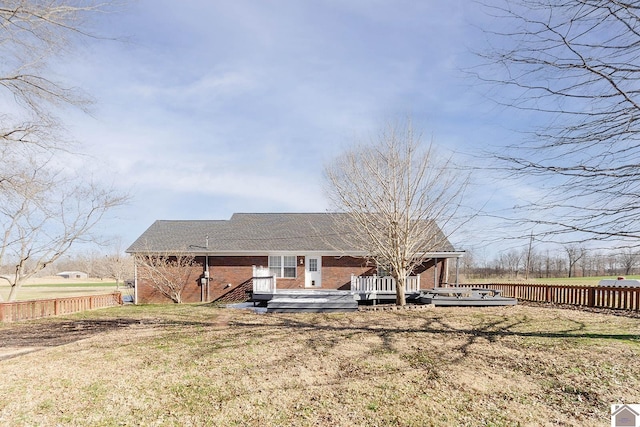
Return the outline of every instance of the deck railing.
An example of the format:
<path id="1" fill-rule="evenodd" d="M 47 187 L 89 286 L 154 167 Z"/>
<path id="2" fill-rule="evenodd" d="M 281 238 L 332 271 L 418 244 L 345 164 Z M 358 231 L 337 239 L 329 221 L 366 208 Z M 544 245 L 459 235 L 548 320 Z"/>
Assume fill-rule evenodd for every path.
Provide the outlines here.
<path id="1" fill-rule="evenodd" d="M 640 311 L 640 288 L 601 287 L 589 286 L 538 285 L 532 284 L 474 284 L 461 286 L 470 286 L 476 288 L 494 289 L 502 291 L 503 296 L 516 298 L 521 300 L 539 302 L 543 302 L 591 307 L 630 310 Z"/>
<path id="2" fill-rule="evenodd" d="M 272 275 L 268 268 L 262 267 L 253 266 L 253 275 L 252 279 L 253 285 L 253 293 L 276 293 L 276 277 Z"/>
<path id="3" fill-rule="evenodd" d="M 116 306 L 123 304 L 121 292 L 115 292 L 109 294 L 48 299 L 6 302 L 0 303 L 0 321 L 5 322 L 11 322 L 23 320 L 27 320 L 74 313 L 100 308 Z"/>
<path id="4" fill-rule="evenodd" d="M 395 292 L 396 288 L 396 282 L 394 278 L 390 276 L 380 277 L 382 276 L 359 276 L 351 275 L 351 291 L 364 292 L 380 291 L 383 292 Z M 420 292 L 420 276 L 408 276 L 405 285 L 405 292 Z"/>

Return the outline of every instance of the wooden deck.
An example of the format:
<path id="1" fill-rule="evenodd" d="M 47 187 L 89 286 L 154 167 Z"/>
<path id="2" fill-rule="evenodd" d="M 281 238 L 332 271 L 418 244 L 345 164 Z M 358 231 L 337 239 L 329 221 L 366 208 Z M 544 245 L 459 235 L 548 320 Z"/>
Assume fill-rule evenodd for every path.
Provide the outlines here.
<path id="1" fill-rule="evenodd" d="M 286 307 L 287 311 L 294 311 L 296 307 L 303 311 L 350 311 L 358 305 L 370 305 L 394 303 L 396 299 L 395 292 L 385 291 L 298 290 L 280 290 L 275 293 L 253 293 L 251 300 L 255 304 L 265 305 L 269 308 Z M 438 306 L 501 306 L 518 304 L 516 299 L 501 296 L 499 291 L 495 291 L 483 289 L 459 288 L 436 288 L 407 293 L 406 297 L 407 303 L 430 304 Z M 355 305 L 350 305 L 348 309 L 340 310 L 339 300 L 355 301 Z M 319 309 L 322 304 L 326 306 L 327 310 Z M 303 309 L 306 305 L 310 306 L 308 310 Z M 277 311 L 269 309 L 269 313 Z"/>
<path id="2" fill-rule="evenodd" d="M 362 291 L 340 290 L 319 289 L 313 290 L 290 290 L 285 289 L 274 292 L 253 292 L 250 299 L 251 302 L 265 304 L 269 301 L 275 298 L 305 298 L 323 298 L 329 295 L 350 295 L 358 304 L 367 304 L 388 303 L 395 302 L 396 298 L 396 291 Z M 420 295 L 418 291 L 406 293 L 407 301 L 417 301 Z"/>
<path id="3" fill-rule="evenodd" d="M 261 274 L 253 277 L 253 289 L 250 300 L 256 304 L 267 307 L 267 312 L 298 312 L 355 311 L 359 305 L 384 303 L 388 304 L 396 301 L 396 282 L 392 277 L 368 276 L 351 276 L 351 290 L 319 289 L 277 289 L 275 277 L 264 276 L 267 272 L 254 269 L 254 274 Z M 405 285 L 405 294 L 406 302 L 410 303 L 442 305 L 468 305 L 477 306 L 510 305 L 516 304 L 516 299 L 502 297 L 499 291 L 456 287 L 448 288 L 420 289 L 420 276 L 407 277 Z"/>
<path id="4" fill-rule="evenodd" d="M 432 304 L 438 306 L 495 306 L 516 305 L 518 299 L 503 297 L 501 291 L 497 290 L 467 287 L 457 287 L 455 288 L 436 288 L 421 291 L 419 302 L 426 304 Z"/>
<path id="5" fill-rule="evenodd" d="M 298 304 L 301 309 L 305 302 L 311 307 L 322 304 L 318 299 L 325 299 L 324 303 L 328 309 L 336 308 L 337 300 L 343 300 L 356 301 L 356 309 L 358 304 L 368 304 L 389 303 L 395 302 L 396 298 L 395 281 L 392 277 L 370 276 L 351 276 L 351 290 L 319 289 L 277 289 L 275 276 L 267 276 L 268 270 L 260 269 L 254 267 L 253 288 L 250 300 L 256 304 L 266 305 L 274 308 L 280 305 L 289 307 L 293 309 Z M 412 276 L 407 278 L 405 293 L 407 301 L 416 301 L 420 295 L 420 281 L 418 276 Z M 277 298 L 278 302 L 270 302 Z"/>
<path id="6" fill-rule="evenodd" d="M 423 289 L 419 292 L 406 292 L 408 302 L 427 303 L 441 305 L 504 305 L 497 299 L 489 300 L 481 298 L 480 291 L 484 290 L 501 291 L 499 296 L 511 298 L 508 304 L 520 300 L 559 304 L 622 310 L 640 311 L 640 287 L 626 288 L 562 285 L 524 284 L 472 284 L 449 288 L 440 288 L 442 293 L 450 295 L 442 295 L 434 302 L 426 293 L 431 289 Z M 394 303 L 395 299 L 395 292 L 377 290 L 365 291 L 348 291 L 340 291 L 353 294 L 353 298 L 360 304 Z M 251 301 L 264 306 L 272 299 L 274 293 L 281 294 L 306 292 L 318 296 L 320 292 L 329 290 L 278 290 L 274 292 L 254 292 Z M 472 300 L 465 300 L 462 296 L 452 295 L 444 289 L 450 289 L 461 293 L 463 288 L 474 288 L 480 297 Z"/>

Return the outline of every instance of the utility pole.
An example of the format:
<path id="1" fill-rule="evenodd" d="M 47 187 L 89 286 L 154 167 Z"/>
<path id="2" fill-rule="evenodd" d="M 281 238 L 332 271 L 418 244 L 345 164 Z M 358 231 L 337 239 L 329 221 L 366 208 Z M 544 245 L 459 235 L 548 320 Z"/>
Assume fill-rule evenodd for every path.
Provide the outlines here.
<path id="1" fill-rule="evenodd" d="M 527 253 L 527 257 L 525 273 L 525 280 L 527 280 L 528 282 L 529 277 L 529 273 L 531 262 L 532 248 L 533 236 L 533 232 L 531 231 L 528 249 Z"/>

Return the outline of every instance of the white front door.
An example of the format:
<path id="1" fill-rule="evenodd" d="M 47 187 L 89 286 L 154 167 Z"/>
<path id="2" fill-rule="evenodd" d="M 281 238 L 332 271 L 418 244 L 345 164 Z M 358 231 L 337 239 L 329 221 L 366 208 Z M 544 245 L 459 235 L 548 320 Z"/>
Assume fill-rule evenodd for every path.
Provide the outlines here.
<path id="1" fill-rule="evenodd" d="M 305 287 L 316 288 L 321 287 L 321 256 L 306 256 L 305 261 Z"/>

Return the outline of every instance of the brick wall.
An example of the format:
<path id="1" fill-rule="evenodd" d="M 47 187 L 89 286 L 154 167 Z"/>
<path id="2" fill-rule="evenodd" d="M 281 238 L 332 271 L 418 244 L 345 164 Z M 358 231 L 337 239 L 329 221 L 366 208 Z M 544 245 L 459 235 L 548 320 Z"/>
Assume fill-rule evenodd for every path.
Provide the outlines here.
<path id="1" fill-rule="evenodd" d="M 228 257 L 209 257 L 209 271 L 210 275 L 209 286 L 209 301 L 215 301 L 222 297 L 251 279 L 253 275 L 253 266 L 268 266 L 268 256 L 230 256 Z"/>
<path id="2" fill-rule="evenodd" d="M 322 259 L 322 288 L 327 289 L 339 289 L 346 290 L 350 289 L 351 275 L 373 275 L 376 271 L 376 267 L 367 262 L 365 259 L 345 256 L 344 257 L 324 256 Z"/>
<path id="3" fill-rule="evenodd" d="M 148 280 L 142 279 L 145 275 L 143 267 L 138 266 L 138 302 L 143 303 L 171 303 L 171 300 L 153 287 Z M 203 268 L 204 263 L 199 263 L 196 265 L 189 268 L 185 286 L 182 293 L 182 298 L 183 302 L 195 302 L 200 301 L 200 285 L 199 281 L 202 276 Z"/>
<path id="4" fill-rule="evenodd" d="M 420 268 L 416 269 L 415 273 L 420 276 L 420 283 L 421 289 L 430 289 L 434 287 L 434 277 L 436 270 L 434 267 L 435 263 L 435 259 L 428 259 Z M 438 275 L 438 285 L 443 284 L 446 275 L 444 267 L 446 262 L 444 259 L 438 259 L 437 269 Z"/>
<path id="5" fill-rule="evenodd" d="M 253 266 L 268 266 L 268 256 L 231 256 L 227 257 L 208 257 L 210 278 L 208 291 L 204 288 L 204 301 L 226 300 L 239 301 L 245 299 L 245 290 L 250 289 L 253 272 Z M 322 256 L 322 289 L 341 289 L 346 290 L 350 288 L 351 275 L 372 275 L 376 273 L 376 267 L 363 258 L 349 257 Z M 204 276 L 204 257 L 198 257 L 196 266 L 192 267 L 182 295 L 183 302 L 203 302 L 201 280 Z M 305 289 L 305 256 L 298 256 L 296 266 L 296 278 L 277 278 L 277 289 Z M 138 279 L 138 302 L 143 303 L 167 303 L 171 301 L 143 280 Z M 422 288 L 432 288 L 434 281 L 434 260 L 428 260 L 419 271 Z M 444 260 L 438 260 L 438 272 L 442 283 L 444 276 Z"/>

